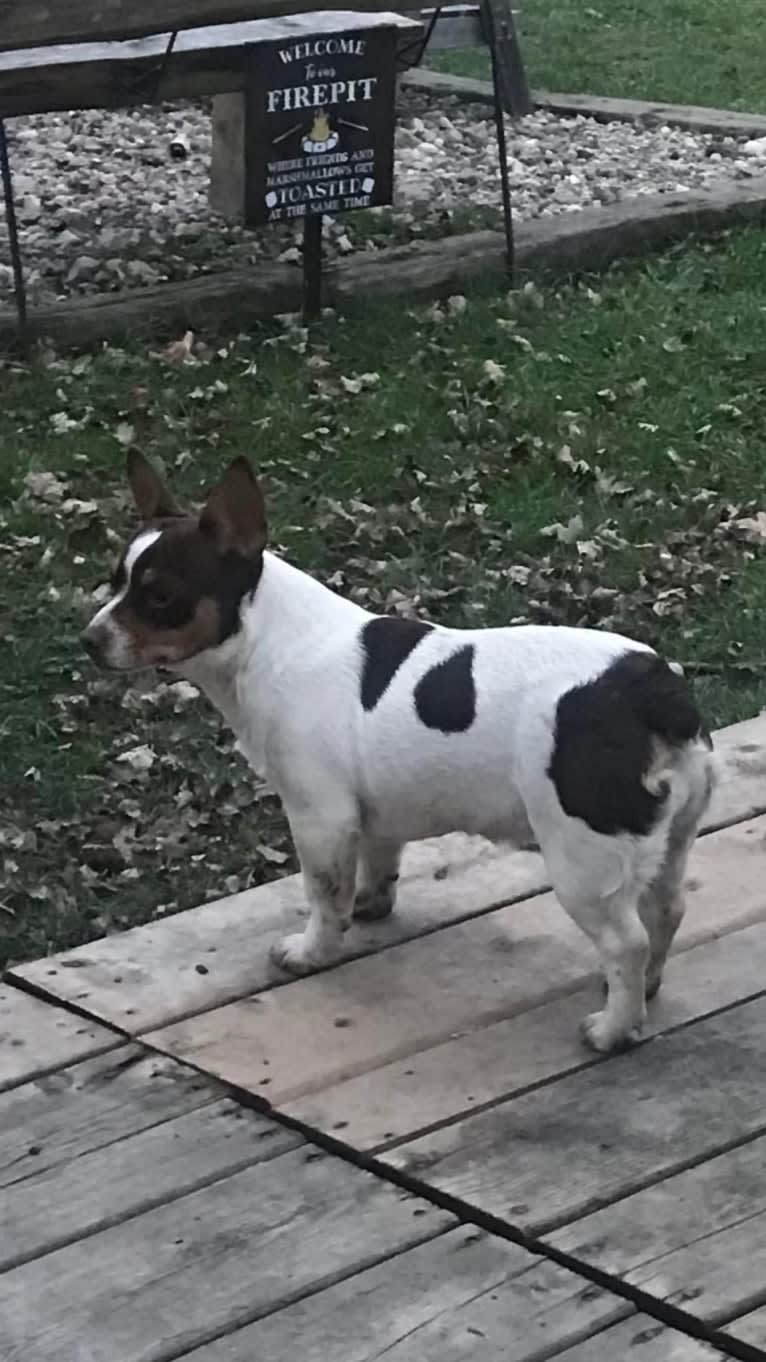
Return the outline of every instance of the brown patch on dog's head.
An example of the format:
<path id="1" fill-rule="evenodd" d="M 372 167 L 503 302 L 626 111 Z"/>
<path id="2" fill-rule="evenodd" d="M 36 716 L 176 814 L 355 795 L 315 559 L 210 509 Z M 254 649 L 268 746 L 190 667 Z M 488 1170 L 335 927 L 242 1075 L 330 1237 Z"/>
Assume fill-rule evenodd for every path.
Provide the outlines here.
<path id="1" fill-rule="evenodd" d="M 112 580 L 113 598 L 99 611 L 83 634 L 83 642 L 94 657 L 108 667 L 127 670 L 158 665 L 174 666 L 222 643 L 239 629 L 242 602 L 253 594 L 260 578 L 267 535 L 263 494 L 246 460 L 238 458 L 209 494 L 200 516 L 184 513 L 143 456 L 132 454 L 128 462 L 128 479 L 146 528 L 129 544 Z"/>

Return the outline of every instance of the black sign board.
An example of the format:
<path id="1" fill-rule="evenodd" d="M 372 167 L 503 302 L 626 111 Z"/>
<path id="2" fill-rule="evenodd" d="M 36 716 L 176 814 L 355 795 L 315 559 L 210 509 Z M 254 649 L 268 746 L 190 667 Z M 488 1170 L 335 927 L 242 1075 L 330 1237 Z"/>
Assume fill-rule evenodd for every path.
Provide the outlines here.
<path id="1" fill-rule="evenodd" d="M 299 34 L 293 39 L 262 43 L 252 49 L 246 85 L 248 105 L 247 128 L 246 221 L 250 226 L 287 221 L 390 203 L 392 199 L 395 84 L 396 27 L 370 27 L 355 31 Z"/>

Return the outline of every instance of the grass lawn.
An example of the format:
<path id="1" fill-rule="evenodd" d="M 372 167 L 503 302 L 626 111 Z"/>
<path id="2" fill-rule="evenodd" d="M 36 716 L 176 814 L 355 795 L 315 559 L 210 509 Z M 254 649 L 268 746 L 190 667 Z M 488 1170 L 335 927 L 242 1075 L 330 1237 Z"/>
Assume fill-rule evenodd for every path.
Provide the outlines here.
<path id="1" fill-rule="evenodd" d="M 193 500 L 233 454 L 246 451 L 269 479 L 274 539 L 291 557 L 380 611 L 397 605 L 457 623 L 528 620 L 607 625 L 635 633 L 692 666 L 711 725 L 747 717 L 765 703 L 764 636 L 766 573 L 757 514 L 766 504 L 766 380 L 766 236 L 754 231 L 586 283 L 505 296 L 480 291 L 444 310 L 372 304 L 342 320 L 327 319 L 309 339 L 296 326 L 266 328 L 204 350 L 195 363 L 168 363 L 143 344 L 84 357 L 3 363 L 0 419 L 0 770 L 0 855 L 5 863 L 0 901 L 0 956 L 5 962 L 50 951 L 294 869 L 285 827 L 277 802 L 251 778 L 213 713 L 154 675 L 128 681 L 97 674 L 78 647 L 79 624 L 131 521 L 122 475 L 125 446 L 133 442 L 170 469 L 175 487 Z"/>
<path id="2" fill-rule="evenodd" d="M 520 32 L 529 79 L 533 88 L 562 92 L 681 102 L 755 112 L 766 112 L 766 20 L 762 0 L 611 0 L 605 4 L 583 5 L 577 0 L 521 0 Z M 435 55 L 432 63 L 440 69 L 488 78 L 489 64 L 485 51 L 477 49 Z"/>

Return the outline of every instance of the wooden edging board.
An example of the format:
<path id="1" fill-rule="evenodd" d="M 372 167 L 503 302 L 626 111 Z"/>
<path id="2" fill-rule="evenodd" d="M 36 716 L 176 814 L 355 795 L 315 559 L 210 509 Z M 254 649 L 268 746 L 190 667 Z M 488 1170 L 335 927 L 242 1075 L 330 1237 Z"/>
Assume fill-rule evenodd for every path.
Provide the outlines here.
<path id="1" fill-rule="evenodd" d="M 743 181 L 725 181 L 708 189 L 685 193 L 643 195 L 614 204 L 518 223 L 515 230 L 517 268 L 555 276 L 602 271 L 618 260 L 643 256 L 693 235 L 713 236 L 731 227 L 766 223 L 766 175 Z M 299 267 L 275 263 L 250 270 L 239 268 L 185 281 L 30 309 L 27 339 L 44 338 L 68 346 L 88 346 L 130 332 L 170 333 L 189 328 L 207 331 L 301 309 L 303 279 Z M 359 252 L 326 268 L 323 304 L 341 309 L 364 298 L 405 296 L 414 303 L 458 293 L 478 281 L 504 275 L 507 270 L 505 237 L 501 231 L 484 230 L 372 252 Z M 0 347 L 10 347 L 17 341 L 17 322 L 12 308 L 0 308 Z"/>
<path id="2" fill-rule="evenodd" d="M 601 122 L 619 121 L 648 127 L 665 125 L 699 133 L 708 133 L 719 136 L 756 138 L 766 136 L 766 115 L 702 106 L 543 91 L 532 91 L 533 107 L 564 117 L 586 117 Z M 471 77 L 463 77 L 417 67 L 401 76 L 401 84 L 428 94 L 454 96 L 465 100 L 492 104 L 494 99 L 492 82 Z"/>

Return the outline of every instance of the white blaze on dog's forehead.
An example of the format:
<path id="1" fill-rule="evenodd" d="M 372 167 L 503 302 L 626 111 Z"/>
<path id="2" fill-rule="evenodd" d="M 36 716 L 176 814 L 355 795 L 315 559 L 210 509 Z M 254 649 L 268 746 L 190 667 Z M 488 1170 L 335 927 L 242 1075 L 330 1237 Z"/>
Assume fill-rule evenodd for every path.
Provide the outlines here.
<path id="1" fill-rule="evenodd" d="M 159 539 L 162 531 L 156 530 L 141 532 L 130 544 L 124 558 L 124 568 L 129 583 L 134 566 L 143 553 Z"/>
<path id="2" fill-rule="evenodd" d="M 108 619 L 116 605 L 123 599 L 129 590 L 131 575 L 135 564 L 145 551 L 155 543 L 160 536 L 161 531 L 154 530 L 140 532 L 129 546 L 124 556 L 122 565 L 125 573 L 125 582 L 121 589 L 112 596 L 95 614 L 91 622 L 93 626 L 103 622 Z"/>

